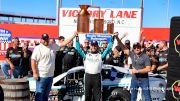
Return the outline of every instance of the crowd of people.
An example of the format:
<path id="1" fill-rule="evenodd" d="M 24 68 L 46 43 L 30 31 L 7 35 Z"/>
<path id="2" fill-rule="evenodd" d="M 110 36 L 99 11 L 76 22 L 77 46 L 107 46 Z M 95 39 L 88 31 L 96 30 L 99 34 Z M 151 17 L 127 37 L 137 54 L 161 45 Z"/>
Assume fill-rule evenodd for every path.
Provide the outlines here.
<path id="1" fill-rule="evenodd" d="M 25 41 L 22 47 L 19 47 L 19 39 L 20 38 L 16 37 L 12 39 L 13 46 L 8 48 L 6 53 L 5 62 L 1 64 L 2 70 L 6 79 L 15 78 L 19 78 L 27 76 L 30 73 L 32 73 L 34 78 L 36 81 L 36 93 L 35 97 L 36 101 L 47 101 L 49 93 L 50 92 L 53 79 L 53 77 L 67 71 L 73 67 L 84 65 L 85 69 L 85 74 L 84 78 L 85 86 L 85 100 L 90 101 L 93 95 L 94 101 L 100 101 L 102 97 L 101 92 L 101 72 L 103 64 L 108 64 L 112 65 L 131 69 L 132 78 L 131 83 L 131 101 L 136 101 L 137 95 L 137 88 L 140 87 L 142 88 L 146 101 L 151 101 L 150 92 L 147 88 L 149 87 L 148 72 L 157 73 L 166 73 L 168 66 L 167 58 L 168 52 L 168 48 L 167 41 L 161 41 L 157 42 L 150 40 L 146 42 L 144 38 L 139 42 L 131 44 L 131 40 L 125 40 L 124 44 L 120 41 L 128 34 L 126 33 L 121 36 L 117 33 L 112 34 L 112 39 L 109 43 L 107 40 L 101 40 L 101 47 L 96 40 L 91 41 L 87 39 L 84 40 L 84 44 L 80 44 L 78 34 L 76 31 L 73 36 L 66 40 L 63 36 L 59 37 L 57 42 L 47 34 L 42 34 L 41 38 L 42 42 L 34 48 L 33 52 L 28 49 L 29 44 L 28 41 Z M 117 40 L 117 46 L 112 48 L 114 40 Z M 74 47 L 73 42 L 74 37 L 76 40 L 76 47 Z"/>

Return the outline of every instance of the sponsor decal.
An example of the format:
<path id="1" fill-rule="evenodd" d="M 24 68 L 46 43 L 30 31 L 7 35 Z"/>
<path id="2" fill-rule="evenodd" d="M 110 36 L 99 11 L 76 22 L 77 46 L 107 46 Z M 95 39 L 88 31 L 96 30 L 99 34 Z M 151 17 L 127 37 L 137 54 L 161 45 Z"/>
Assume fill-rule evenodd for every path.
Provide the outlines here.
<path id="1" fill-rule="evenodd" d="M 109 43 L 112 38 L 112 36 L 108 34 L 89 34 L 91 33 L 87 34 L 86 33 L 85 38 L 91 41 L 93 40 L 98 41 L 98 42 L 100 46 L 100 42 L 104 40 L 107 40 Z"/>
<path id="2" fill-rule="evenodd" d="M 179 58 L 180 56 L 180 34 L 176 36 L 174 40 L 174 44 L 175 50 L 178 54 Z"/>
<path id="3" fill-rule="evenodd" d="M 178 80 L 174 82 L 172 86 L 172 93 L 174 98 L 178 100 L 180 99 L 180 80 Z"/>
<path id="4" fill-rule="evenodd" d="M 12 35 L 11 31 L 4 29 L 0 28 L 0 42 L 3 43 L 7 43 L 11 42 Z"/>

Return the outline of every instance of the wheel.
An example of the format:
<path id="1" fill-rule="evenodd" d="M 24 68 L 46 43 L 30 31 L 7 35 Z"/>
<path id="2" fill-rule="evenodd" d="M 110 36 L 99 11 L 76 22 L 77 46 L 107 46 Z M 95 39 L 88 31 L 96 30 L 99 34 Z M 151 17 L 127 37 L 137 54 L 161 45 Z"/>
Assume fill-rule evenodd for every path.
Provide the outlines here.
<path id="1" fill-rule="evenodd" d="M 130 101 L 130 92 L 122 88 L 115 88 L 111 93 L 109 97 L 109 101 Z"/>

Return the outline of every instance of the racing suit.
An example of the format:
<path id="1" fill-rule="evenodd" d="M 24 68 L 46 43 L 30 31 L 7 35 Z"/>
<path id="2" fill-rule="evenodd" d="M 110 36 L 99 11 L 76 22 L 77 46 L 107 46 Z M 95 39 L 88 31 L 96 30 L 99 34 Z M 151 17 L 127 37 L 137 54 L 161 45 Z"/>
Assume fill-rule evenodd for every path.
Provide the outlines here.
<path id="1" fill-rule="evenodd" d="M 103 64 L 102 59 L 107 55 L 110 50 L 112 45 L 113 45 L 113 41 L 112 39 L 110 43 L 109 43 L 107 48 L 106 49 L 103 53 L 104 54 L 97 53 L 99 52 L 95 53 L 92 53 L 92 52 L 85 54 L 83 50 L 80 48 L 80 44 L 78 38 L 77 36 L 76 44 L 76 48 L 78 52 L 84 59 L 85 77 L 84 75 L 85 91 L 85 101 L 91 101 L 93 95 L 94 100 L 97 101 L 101 101 L 102 97 L 101 90 L 101 78 L 102 62 Z"/>

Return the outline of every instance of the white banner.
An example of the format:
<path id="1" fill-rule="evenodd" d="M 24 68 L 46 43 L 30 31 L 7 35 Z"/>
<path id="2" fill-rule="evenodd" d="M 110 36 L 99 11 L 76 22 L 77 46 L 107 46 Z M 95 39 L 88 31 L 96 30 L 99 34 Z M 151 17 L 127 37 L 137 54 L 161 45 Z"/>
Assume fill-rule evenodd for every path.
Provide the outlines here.
<path id="1" fill-rule="evenodd" d="M 107 23 L 111 21 L 115 22 L 114 23 L 114 30 L 115 32 L 119 32 L 121 34 L 119 35 L 120 37 L 123 33 L 128 32 L 128 36 L 126 36 L 124 40 L 127 39 L 131 40 L 132 43 L 135 42 L 139 41 L 140 34 L 141 16 L 141 9 L 127 9 L 109 8 L 102 8 L 100 14 L 100 18 L 102 19 L 103 17 L 104 21 L 104 32 L 106 32 L 107 28 Z M 77 15 L 80 10 L 80 8 L 60 8 L 60 15 L 59 22 L 60 20 L 59 32 L 60 32 L 59 34 L 66 37 L 66 38 L 70 37 L 73 33 L 73 32 L 77 30 Z M 93 32 L 94 24 L 93 26 L 94 19 L 97 19 L 98 17 L 98 9 L 94 8 L 88 8 L 88 12 L 90 13 L 90 32 Z M 80 35 L 80 37 L 85 38 L 84 35 Z M 81 43 L 83 43 L 83 41 L 84 40 L 79 40 L 82 41 Z"/>

